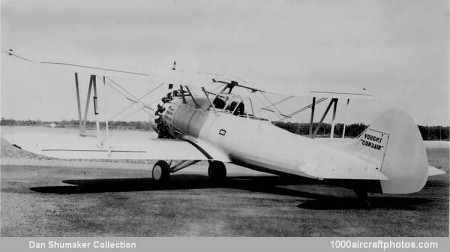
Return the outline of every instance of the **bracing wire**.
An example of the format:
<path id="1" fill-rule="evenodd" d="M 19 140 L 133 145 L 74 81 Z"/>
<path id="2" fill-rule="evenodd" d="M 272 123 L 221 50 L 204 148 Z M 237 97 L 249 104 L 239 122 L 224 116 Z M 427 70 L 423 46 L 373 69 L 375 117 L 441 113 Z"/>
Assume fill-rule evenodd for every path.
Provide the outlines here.
<path id="1" fill-rule="evenodd" d="M 127 90 L 118 84 L 110 78 L 108 77 L 105 78 L 107 79 L 112 83 L 114 84 L 122 90 L 129 94 L 131 96 L 135 99 L 137 100 L 138 98 L 131 93 Z"/>
<path id="2" fill-rule="evenodd" d="M 289 118 L 290 118 L 302 112 L 307 109 L 311 108 L 312 106 L 312 104 L 308 104 L 310 105 L 307 105 L 293 112 L 286 116 Z M 322 98 L 315 102 L 316 105 L 328 99 L 329 98 Z"/>
<path id="3" fill-rule="evenodd" d="M 295 98 L 295 96 L 289 96 L 287 97 L 282 99 L 272 104 L 274 105 L 278 105 L 293 98 Z M 269 106 L 262 108 L 258 111 L 256 112 L 261 112 L 259 111 L 270 108 L 272 106 Z"/>
<path id="4" fill-rule="evenodd" d="M 254 95 L 255 98 L 265 107 L 270 107 L 270 106 L 265 104 L 262 100 L 257 97 L 259 96 Z M 274 113 L 280 121 L 281 120 L 282 120 L 280 116 L 278 114 Z"/>
<path id="5" fill-rule="evenodd" d="M 139 106 L 140 110 L 138 111 L 142 110 L 151 116 L 153 116 L 153 114 L 146 110 L 145 111 L 146 108 L 153 111 L 149 105 L 142 102 L 141 100 L 154 91 L 161 87 L 164 83 L 162 83 L 148 92 L 143 96 L 140 98 L 138 98 L 127 90 L 114 81 L 111 78 L 107 77 L 106 78 L 110 83 L 106 82 L 106 81 L 104 82 L 119 94 L 133 103 L 131 104 L 120 111 L 110 118 L 110 120 L 114 118 L 125 111 L 133 105 Z M 112 83 L 119 88 L 117 88 L 110 84 Z M 134 99 L 129 98 L 129 96 L 133 97 Z M 129 95 L 124 94 L 125 91 Z"/>
<path id="6" fill-rule="evenodd" d="M 270 100 L 263 92 L 260 92 L 263 97 L 271 104 L 271 107 L 273 107 L 277 110 L 278 114 L 284 117 L 285 118 L 281 112 Z M 281 119 L 280 116 L 279 119 Z"/>
<path id="7" fill-rule="evenodd" d="M 143 110 L 145 108 L 140 108 L 136 110 L 131 113 L 128 114 L 123 116 L 124 117 L 119 118 L 118 121 L 124 120 L 125 119 L 131 116 L 132 115 L 133 115 Z M 112 119 L 113 118 L 109 119 L 112 120 Z"/>
<path id="8" fill-rule="evenodd" d="M 134 101 L 132 101 L 132 103 L 126 107 L 124 108 L 109 119 L 110 120 L 114 119 L 117 116 L 127 110 L 131 107 L 137 103 Z M 150 94 L 155 91 L 163 85 L 165 84 L 163 83 L 161 83 L 161 84 L 151 90 L 137 100 L 137 102 L 141 101 L 144 98 Z M 147 108 L 153 111 L 154 111 L 150 106 L 154 103 L 155 102 L 148 104 L 148 105 L 141 108 L 140 109 L 139 111 L 145 109 L 143 108 Z M 135 113 L 134 111 L 133 114 Z"/>

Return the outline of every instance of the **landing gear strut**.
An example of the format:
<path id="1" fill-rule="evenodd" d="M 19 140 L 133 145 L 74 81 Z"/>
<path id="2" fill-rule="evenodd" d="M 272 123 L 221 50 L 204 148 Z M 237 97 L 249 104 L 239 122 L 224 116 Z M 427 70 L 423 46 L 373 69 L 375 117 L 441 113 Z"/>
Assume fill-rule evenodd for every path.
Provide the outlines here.
<path id="1" fill-rule="evenodd" d="M 224 180 L 227 174 L 226 168 L 225 166 L 222 162 L 216 161 L 210 161 L 208 171 L 208 175 L 210 180 L 216 182 L 220 182 Z"/>
<path id="2" fill-rule="evenodd" d="M 166 184 L 169 182 L 170 174 L 178 171 L 194 164 L 201 160 L 181 160 L 176 163 L 171 162 L 169 163 L 163 160 L 159 160 L 154 164 L 152 172 L 152 177 L 154 181 L 160 184 Z M 208 173 L 209 179 L 214 182 L 222 182 L 225 178 L 227 174 L 226 167 L 222 162 L 216 161 L 209 161 Z"/>
<path id="3" fill-rule="evenodd" d="M 153 180 L 161 184 L 166 184 L 169 182 L 170 174 L 178 171 L 199 162 L 199 160 L 181 160 L 176 163 L 173 163 L 173 161 L 167 162 L 163 160 L 158 160 L 153 167 L 152 174 Z"/>

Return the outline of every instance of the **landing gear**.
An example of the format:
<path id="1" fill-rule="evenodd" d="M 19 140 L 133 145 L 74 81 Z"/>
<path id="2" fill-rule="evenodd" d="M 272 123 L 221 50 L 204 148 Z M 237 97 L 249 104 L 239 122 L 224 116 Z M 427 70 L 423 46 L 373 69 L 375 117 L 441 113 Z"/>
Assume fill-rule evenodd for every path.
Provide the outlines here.
<path id="1" fill-rule="evenodd" d="M 152 177 L 154 181 L 160 184 L 166 184 L 169 182 L 170 174 L 176 172 L 194 164 L 201 160 L 181 160 L 176 163 L 173 162 L 173 160 L 169 163 L 163 160 L 159 160 L 154 164 L 152 172 Z M 221 162 L 217 161 L 210 161 L 208 171 L 209 179 L 217 183 L 223 181 L 225 178 L 227 173 L 225 165 Z"/>
<path id="2" fill-rule="evenodd" d="M 159 183 L 164 183 L 169 181 L 170 175 L 170 165 L 166 162 L 162 160 L 158 160 L 153 167 L 152 174 L 152 178 Z"/>
<path id="3" fill-rule="evenodd" d="M 211 181 L 218 182 L 222 182 L 225 178 L 227 174 L 227 173 L 225 165 L 221 162 L 217 161 L 212 161 L 209 163 L 208 174 L 209 178 Z"/>

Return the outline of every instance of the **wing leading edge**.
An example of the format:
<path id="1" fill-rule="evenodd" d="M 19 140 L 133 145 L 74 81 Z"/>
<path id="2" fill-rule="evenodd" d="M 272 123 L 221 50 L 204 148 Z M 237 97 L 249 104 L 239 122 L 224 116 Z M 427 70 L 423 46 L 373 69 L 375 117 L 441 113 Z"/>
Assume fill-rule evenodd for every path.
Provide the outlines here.
<path id="1" fill-rule="evenodd" d="M 96 137 L 83 137 L 73 132 L 69 134 L 56 131 L 51 133 L 33 132 L 23 132 L 8 134 L 2 136 L 6 140 L 15 146 L 29 152 L 48 157 L 64 159 L 109 159 L 113 160 L 124 159 L 150 160 L 152 159 L 175 160 L 204 160 L 217 159 L 206 154 L 194 145 L 186 141 L 180 140 L 154 139 L 149 137 L 138 139 L 127 139 L 122 136 L 119 137 L 111 136 L 108 141 L 101 141 Z M 218 161 L 228 161 L 222 160 L 219 156 Z"/>
<path id="2" fill-rule="evenodd" d="M 346 99 L 374 99 L 375 95 L 368 93 L 366 89 L 360 90 L 354 90 L 345 92 L 341 91 L 321 90 L 299 91 L 296 85 L 290 85 L 291 91 L 285 84 L 283 89 L 280 89 L 278 84 L 271 87 L 265 87 L 266 90 L 260 90 L 258 85 L 237 77 L 222 74 L 198 72 L 189 72 L 180 70 L 172 71 L 176 69 L 166 71 L 154 69 L 150 72 L 143 72 L 131 70 L 125 70 L 67 62 L 59 62 L 35 60 L 21 55 L 11 49 L 5 51 L 8 55 L 33 63 L 60 69 L 66 71 L 77 72 L 101 76 L 108 76 L 131 80 L 148 81 L 162 83 L 169 83 L 196 86 L 202 87 L 214 82 L 225 83 L 236 83 L 239 87 L 248 89 L 253 92 L 258 91 L 265 93 L 271 93 L 280 95 L 308 97 L 320 97 Z"/>

